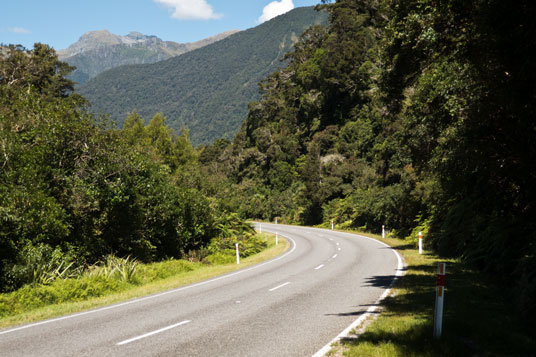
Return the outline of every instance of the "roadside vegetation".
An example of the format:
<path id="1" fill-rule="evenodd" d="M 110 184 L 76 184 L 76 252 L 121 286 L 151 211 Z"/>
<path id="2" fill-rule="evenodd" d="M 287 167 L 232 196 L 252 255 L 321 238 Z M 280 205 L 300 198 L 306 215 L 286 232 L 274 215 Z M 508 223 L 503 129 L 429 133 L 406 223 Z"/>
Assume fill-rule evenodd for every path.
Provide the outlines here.
<path id="1" fill-rule="evenodd" d="M 38 280 L 13 292 L 0 294 L 0 328 L 64 315 L 171 289 L 208 279 L 270 259 L 284 252 L 290 246 L 286 240 L 280 238 L 279 245 L 275 246 L 275 237 L 271 234 L 263 233 L 252 235 L 240 241 L 233 239 L 214 239 L 206 250 L 193 253 L 186 259 L 171 259 L 154 263 L 144 264 L 132 258 L 122 258 L 112 255 L 107 256 L 104 260 L 67 276 L 53 271 L 48 271 L 48 277 L 55 277 L 46 281 Z M 236 265 L 235 242 L 240 244 L 240 265 Z"/>
<path id="2" fill-rule="evenodd" d="M 254 239 L 254 230 L 237 214 L 228 209 L 225 202 L 211 194 L 214 189 L 202 174 L 198 159 L 199 153 L 190 143 L 187 130 L 177 134 L 167 127 L 164 115 L 156 114 L 148 123 L 134 111 L 128 116 L 123 129 L 115 128 L 111 123 L 88 112 L 88 102 L 73 91 L 73 82 L 65 78 L 73 68 L 58 60 L 55 50 L 38 42 L 31 51 L 14 45 L 3 49 L 0 56 L 0 293 L 9 293 L 35 285 L 64 284 L 62 279 L 76 277 L 89 271 L 95 276 L 85 276 L 79 283 L 89 285 L 89 279 L 112 290 L 118 285 L 135 282 L 136 263 L 151 263 L 176 259 L 206 259 L 212 263 L 225 263 L 229 242 L 244 242 L 246 256 L 263 249 L 263 243 Z M 80 287 L 81 294 L 96 295 L 99 287 Z M 42 299 L 52 299 L 47 292 Z M 122 279 L 109 279 L 112 274 Z"/>
<path id="3" fill-rule="evenodd" d="M 528 317 L 520 313 L 516 301 L 515 291 L 498 287 L 493 277 L 479 272 L 458 259 L 444 259 L 425 249 L 421 256 L 414 241 L 389 238 L 383 239 L 376 235 L 367 235 L 388 244 L 399 251 L 408 266 L 405 275 L 396 282 L 392 294 L 382 302 L 381 314 L 373 317 L 365 331 L 357 335 L 354 330 L 349 337 L 336 345 L 329 355 L 334 356 L 470 356 L 532 356 L 536 350 L 535 329 Z M 441 338 L 437 340 L 433 338 L 433 320 L 436 288 L 437 262 L 446 262 L 446 287 L 444 304 L 443 331 Z"/>

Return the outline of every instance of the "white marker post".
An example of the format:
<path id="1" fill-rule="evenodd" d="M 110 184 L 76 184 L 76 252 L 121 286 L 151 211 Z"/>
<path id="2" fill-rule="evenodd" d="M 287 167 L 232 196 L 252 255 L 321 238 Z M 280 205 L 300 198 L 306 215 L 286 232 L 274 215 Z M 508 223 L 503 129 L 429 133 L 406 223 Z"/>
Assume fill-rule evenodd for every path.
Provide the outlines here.
<path id="1" fill-rule="evenodd" d="M 278 219 L 279 218 L 275 217 L 275 224 L 278 224 Z"/>
<path id="2" fill-rule="evenodd" d="M 418 245 L 419 250 L 419 254 L 422 254 L 422 232 L 419 232 Z"/>
<path id="3" fill-rule="evenodd" d="M 331 230 L 334 230 L 334 222 L 335 221 L 331 220 Z"/>
<path id="4" fill-rule="evenodd" d="M 259 222 L 259 233 L 262 233 L 262 226 Z"/>
<path id="5" fill-rule="evenodd" d="M 384 240 L 385 236 L 385 225 L 382 225 L 382 237 Z"/>
<path id="6" fill-rule="evenodd" d="M 239 253 L 238 243 L 235 244 L 236 252 L 236 258 L 237 264 L 240 264 L 240 260 Z"/>
<path id="7" fill-rule="evenodd" d="M 438 270 L 436 286 L 436 299 L 435 303 L 434 324 L 434 330 L 433 334 L 434 338 L 439 339 L 442 333 L 442 322 L 443 312 L 445 281 L 446 263 L 438 263 Z"/>
<path id="8" fill-rule="evenodd" d="M 278 234 L 276 231 L 276 236 L 275 241 L 276 247 L 278 244 Z"/>

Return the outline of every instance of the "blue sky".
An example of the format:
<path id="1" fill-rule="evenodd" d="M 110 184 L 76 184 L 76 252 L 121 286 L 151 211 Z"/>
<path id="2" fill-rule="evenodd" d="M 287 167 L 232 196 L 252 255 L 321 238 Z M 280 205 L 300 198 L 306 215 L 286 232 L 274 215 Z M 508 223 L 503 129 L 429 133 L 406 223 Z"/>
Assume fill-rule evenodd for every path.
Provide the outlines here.
<path id="1" fill-rule="evenodd" d="M 9 44 L 20 44 L 31 49 L 35 42 L 47 43 L 56 49 L 63 49 L 75 42 L 84 32 L 106 29 L 115 34 L 125 35 L 132 31 L 137 31 L 147 35 L 155 35 L 165 40 L 174 41 L 183 43 L 196 41 L 232 29 L 242 30 L 253 27 L 277 14 L 296 7 L 317 5 L 321 0 L 106 0 L 1 0 L 0 5 L 0 43 Z"/>

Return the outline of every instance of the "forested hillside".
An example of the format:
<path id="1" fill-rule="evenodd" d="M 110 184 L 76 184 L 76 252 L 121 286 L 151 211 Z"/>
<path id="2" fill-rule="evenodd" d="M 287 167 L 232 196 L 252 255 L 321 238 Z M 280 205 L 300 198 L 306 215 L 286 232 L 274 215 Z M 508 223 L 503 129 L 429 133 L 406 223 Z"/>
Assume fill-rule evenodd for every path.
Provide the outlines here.
<path id="1" fill-rule="evenodd" d="M 218 138 L 232 138 L 238 130 L 247 113 L 248 103 L 259 98 L 257 82 L 283 65 L 280 61 L 304 30 L 312 24 L 326 23 L 327 14 L 316 12 L 313 8 L 298 8 L 251 29 L 238 33 L 216 43 L 157 64 L 123 66 L 103 73 L 79 88 L 79 92 L 90 101 L 94 112 L 110 114 L 112 119 L 121 127 L 129 112 L 135 109 L 144 117 L 149 118 L 161 111 L 168 119 L 168 125 L 178 131 L 185 125 L 190 131 L 191 139 L 194 144 L 207 143 Z"/>
<path id="2" fill-rule="evenodd" d="M 51 283 L 55 278 L 72 276 L 113 254 L 146 262 L 185 257 L 206 248 L 213 238 L 223 237 L 231 248 L 233 241 L 242 237 L 245 229 L 252 230 L 236 216 L 225 211 L 219 201 L 204 194 L 196 152 L 191 145 L 186 131 L 179 136 L 166 126 L 164 116 L 157 113 L 147 125 L 136 112 L 128 117 L 124 130 L 119 130 L 87 111 L 87 102 L 77 94 L 72 94 L 73 82 L 65 78 L 73 68 L 59 61 L 53 49 L 37 43 L 32 51 L 13 46 L 6 49 L 0 57 L 0 292 L 15 290 L 26 284 Z"/>
<path id="3" fill-rule="evenodd" d="M 262 82 L 262 100 L 250 104 L 246 120 L 232 143 L 221 140 L 205 148 L 200 158 L 213 180 L 230 192 L 227 202 L 246 216 L 307 224 L 325 224 L 333 219 L 340 228 L 358 228 L 377 232 L 384 223 L 393 236 L 415 241 L 418 231 L 424 232 L 426 245 L 445 255 L 461 257 L 478 268 L 496 274 L 497 281 L 515 289 L 521 307 L 527 311 L 533 309 L 536 289 L 536 188 L 536 127 L 534 123 L 536 97 L 534 3 L 529 1 L 512 3 L 496 0 L 453 1 L 441 2 L 430 0 L 340 0 L 323 6 L 330 12 L 330 28 L 318 26 L 307 31 L 287 57 L 289 66 L 274 73 Z"/>

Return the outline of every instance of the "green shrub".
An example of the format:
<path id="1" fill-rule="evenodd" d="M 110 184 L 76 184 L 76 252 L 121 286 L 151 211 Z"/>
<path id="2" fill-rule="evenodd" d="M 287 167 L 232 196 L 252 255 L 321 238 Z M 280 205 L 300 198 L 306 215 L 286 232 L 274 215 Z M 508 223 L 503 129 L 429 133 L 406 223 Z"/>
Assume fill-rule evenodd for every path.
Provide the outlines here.
<path id="1" fill-rule="evenodd" d="M 139 269 L 139 273 L 141 278 L 145 282 L 149 282 L 167 278 L 179 274 L 184 273 L 195 270 L 198 264 L 190 262 L 183 260 L 169 260 L 161 262 L 146 265 L 141 265 Z"/>
<path id="2" fill-rule="evenodd" d="M 128 282 L 135 282 L 138 265 L 139 265 L 136 259 L 132 259 L 129 255 L 125 258 L 116 257 L 115 255 L 111 254 L 106 257 L 104 261 L 96 265 L 90 267 L 87 274 L 90 276 L 103 276 L 112 279 Z"/>
<path id="3" fill-rule="evenodd" d="M 60 279 L 73 278 L 80 275 L 82 271 L 81 267 L 76 266 L 69 255 L 64 253 L 59 247 L 53 248 L 46 244 L 41 243 L 34 245 L 28 242 L 20 252 L 17 258 L 17 263 L 11 269 L 9 274 L 16 286 L 22 286 L 26 284 L 39 285 L 45 285 L 50 284 L 56 280 Z"/>
<path id="4" fill-rule="evenodd" d="M 405 240 L 413 244 L 417 245 L 418 243 L 418 235 L 420 231 L 422 234 L 423 240 L 428 238 L 428 233 L 430 229 L 431 219 L 425 219 L 420 215 L 418 215 L 416 220 L 415 221 L 416 226 L 406 238 L 405 236 Z"/>
<path id="5" fill-rule="evenodd" d="M 229 254 L 229 252 L 220 252 L 213 254 L 209 255 L 206 259 L 210 264 L 215 265 L 219 265 L 230 264 L 236 261 L 236 256 L 232 254 Z"/>
<path id="6" fill-rule="evenodd" d="M 268 246 L 267 242 L 259 235 L 249 235 L 238 236 L 222 237 L 213 238 L 208 248 L 210 255 L 204 260 L 212 264 L 227 264 L 235 261 L 236 257 L 235 244 L 238 243 L 239 247 L 240 257 L 244 258 L 260 252 Z"/>

